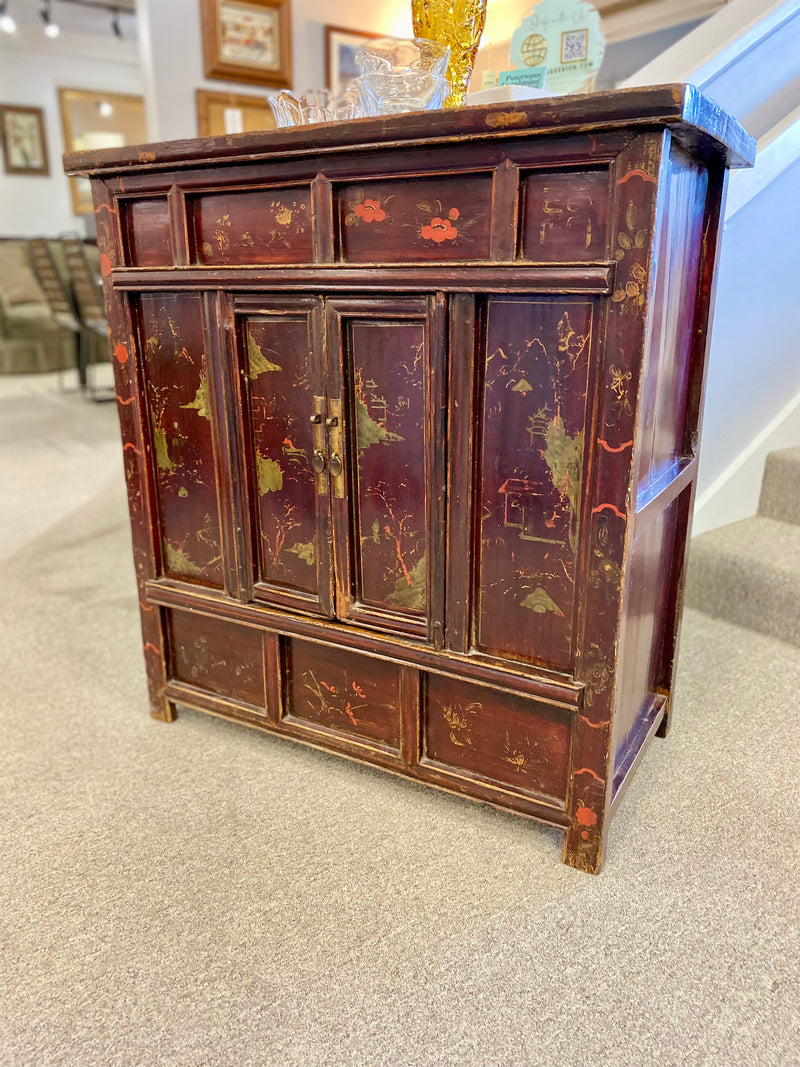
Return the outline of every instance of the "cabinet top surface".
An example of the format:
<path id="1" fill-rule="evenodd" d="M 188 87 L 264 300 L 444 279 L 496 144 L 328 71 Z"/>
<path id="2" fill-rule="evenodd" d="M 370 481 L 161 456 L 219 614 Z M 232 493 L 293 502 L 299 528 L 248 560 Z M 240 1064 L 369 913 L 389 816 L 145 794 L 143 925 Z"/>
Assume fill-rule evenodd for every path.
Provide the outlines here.
<path id="1" fill-rule="evenodd" d="M 755 141 L 727 112 L 690 85 L 677 84 L 444 110 L 430 111 L 290 128 L 67 154 L 63 159 L 66 171 L 102 177 L 115 173 L 236 162 L 406 144 L 447 143 L 560 133 L 587 132 L 609 128 L 670 127 L 677 139 L 696 155 L 720 154 L 728 167 L 751 167 L 755 157 Z"/>

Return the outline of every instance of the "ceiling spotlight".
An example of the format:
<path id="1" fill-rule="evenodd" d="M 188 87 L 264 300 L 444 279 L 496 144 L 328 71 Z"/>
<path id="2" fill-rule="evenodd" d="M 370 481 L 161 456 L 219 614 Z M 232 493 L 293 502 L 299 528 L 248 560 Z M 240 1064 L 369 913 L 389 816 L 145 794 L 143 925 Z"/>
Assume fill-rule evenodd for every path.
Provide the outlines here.
<path id="1" fill-rule="evenodd" d="M 0 31 L 8 34 L 12 34 L 16 32 L 17 28 L 16 22 L 11 15 L 7 14 L 7 0 L 0 0 Z"/>
<path id="2" fill-rule="evenodd" d="M 114 110 L 113 106 L 107 101 L 102 101 L 98 103 L 98 108 L 100 116 L 106 118 L 112 115 Z"/>
<path id="3" fill-rule="evenodd" d="M 116 8 L 111 8 L 111 27 L 114 34 L 117 38 L 122 38 L 123 34 L 119 19 L 119 10 Z"/>
<path id="4" fill-rule="evenodd" d="M 58 37 L 61 31 L 57 23 L 53 22 L 51 12 L 52 0 L 46 0 L 45 4 L 40 11 L 40 16 L 44 25 L 44 32 L 47 37 L 52 38 Z"/>

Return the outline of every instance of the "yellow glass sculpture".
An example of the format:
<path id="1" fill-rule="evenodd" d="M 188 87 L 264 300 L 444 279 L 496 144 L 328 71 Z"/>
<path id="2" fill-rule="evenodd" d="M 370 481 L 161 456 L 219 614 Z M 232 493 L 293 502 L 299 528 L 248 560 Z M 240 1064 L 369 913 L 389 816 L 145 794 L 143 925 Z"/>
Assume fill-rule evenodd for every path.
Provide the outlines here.
<path id="1" fill-rule="evenodd" d="M 474 62 L 485 23 L 487 0 L 412 0 L 412 11 L 414 36 L 437 41 L 450 47 L 451 53 L 446 76 L 452 87 L 452 92 L 444 103 L 444 107 L 456 107 L 462 104 L 468 88 Z"/>

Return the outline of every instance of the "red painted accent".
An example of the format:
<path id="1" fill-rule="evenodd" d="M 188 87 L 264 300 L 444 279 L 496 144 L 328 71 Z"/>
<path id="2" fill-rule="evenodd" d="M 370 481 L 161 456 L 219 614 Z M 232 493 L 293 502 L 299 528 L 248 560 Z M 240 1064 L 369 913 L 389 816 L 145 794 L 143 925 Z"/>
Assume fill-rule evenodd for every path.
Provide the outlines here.
<path id="1" fill-rule="evenodd" d="M 627 172 L 622 178 L 618 179 L 616 184 L 619 185 L 623 184 L 633 177 L 639 177 L 644 181 L 656 184 L 657 182 L 656 178 L 647 174 L 646 172 L 640 169 L 634 169 Z"/>
<path id="2" fill-rule="evenodd" d="M 115 346 L 114 353 L 115 357 L 120 364 L 125 364 L 129 358 L 129 354 L 126 345 L 123 343 L 119 343 Z"/>
<path id="3" fill-rule="evenodd" d="M 605 779 L 601 777 L 595 772 L 591 768 L 585 767 L 575 771 L 574 773 L 577 777 L 577 775 L 586 773 L 593 777 L 601 784 L 605 784 Z"/>
<path id="4" fill-rule="evenodd" d="M 110 205 L 104 203 L 100 205 L 95 211 L 95 215 L 99 217 L 102 210 L 107 210 L 112 217 L 116 217 L 116 212 L 112 209 Z"/>
<path id="5" fill-rule="evenodd" d="M 581 806 L 576 809 L 576 820 L 580 825 L 588 827 L 593 826 L 597 823 L 598 818 L 596 812 L 585 806 Z"/>
<path id="6" fill-rule="evenodd" d="M 143 647 L 145 651 L 149 649 L 153 651 L 160 656 L 160 651 L 154 644 L 147 642 Z"/>
<path id="7" fill-rule="evenodd" d="M 132 397 L 128 398 L 127 400 L 122 398 L 119 394 L 115 394 L 115 397 L 119 404 L 123 406 L 127 406 L 133 403 L 134 398 Z"/>
<path id="8" fill-rule="evenodd" d="M 603 446 L 606 451 L 610 453 L 618 453 L 633 446 L 633 440 L 629 441 L 617 447 L 612 447 L 603 439 L 598 438 L 598 443 Z"/>
<path id="9" fill-rule="evenodd" d="M 624 520 L 626 519 L 626 515 L 620 511 L 616 506 L 610 503 L 604 503 L 592 509 L 592 515 L 607 509 L 612 511 L 619 517 Z"/>
<path id="10" fill-rule="evenodd" d="M 598 723 L 594 723 L 582 715 L 577 716 L 589 727 L 595 729 L 600 729 L 611 725 L 610 720 L 608 720 Z"/>
<path id="11" fill-rule="evenodd" d="M 141 456 L 142 454 L 140 450 L 131 442 L 126 442 L 123 447 L 123 451 L 127 449 L 131 449 L 136 455 Z"/>
<path id="12" fill-rule="evenodd" d="M 112 270 L 112 264 L 110 259 L 106 253 L 102 253 L 100 257 L 100 261 L 101 273 L 104 278 L 110 274 Z"/>
<path id="13" fill-rule="evenodd" d="M 149 612 L 155 610 L 155 605 L 147 605 L 142 601 L 140 599 L 139 604 L 142 611 Z"/>

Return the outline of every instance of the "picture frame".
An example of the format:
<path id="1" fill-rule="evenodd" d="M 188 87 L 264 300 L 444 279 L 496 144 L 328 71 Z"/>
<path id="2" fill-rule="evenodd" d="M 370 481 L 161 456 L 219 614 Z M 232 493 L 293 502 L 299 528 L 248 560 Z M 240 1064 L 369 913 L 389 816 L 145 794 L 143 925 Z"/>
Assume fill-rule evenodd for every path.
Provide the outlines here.
<path id="1" fill-rule="evenodd" d="M 384 33 L 362 31 L 331 25 L 325 25 L 326 84 L 335 96 L 343 92 L 358 73 L 355 63 L 355 51 L 366 41 L 386 36 Z"/>
<path id="2" fill-rule="evenodd" d="M 203 137 L 224 135 L 237 132 L 250 132 L 275 128 L 276 122 L 267 98 L 260 95 L 196 89 L 196 101 L 198 136 Z M 240 112 L 237 122 L 231 112 Z"/>
<path id="3" fill-rule="evenodd" d="M 50 172 L 44 123 L 44 111 L 40 108 L 9 104 L 0 104 L 0 140 L 2 147 L 5 173 L 11 175 L 48 176 Z"/>
<path id="4" fill-rule="evenodd" d="M 65 152 L 69 153 L 78 151 L 111 148 L 147 142 L 147 131 L 144 96 L 70 88 L 58 88 Z M 93 208 L 89 180 L 85 178 L 69 177 L 73 212 L 77 215 L 92 214 Z"/>
<path id="5" fill-rule="evenodd" d="M 291 83 L 290 0 L 201 0 L 202 29 L 205 77 L 245 82 L 289 89 Z"/>

